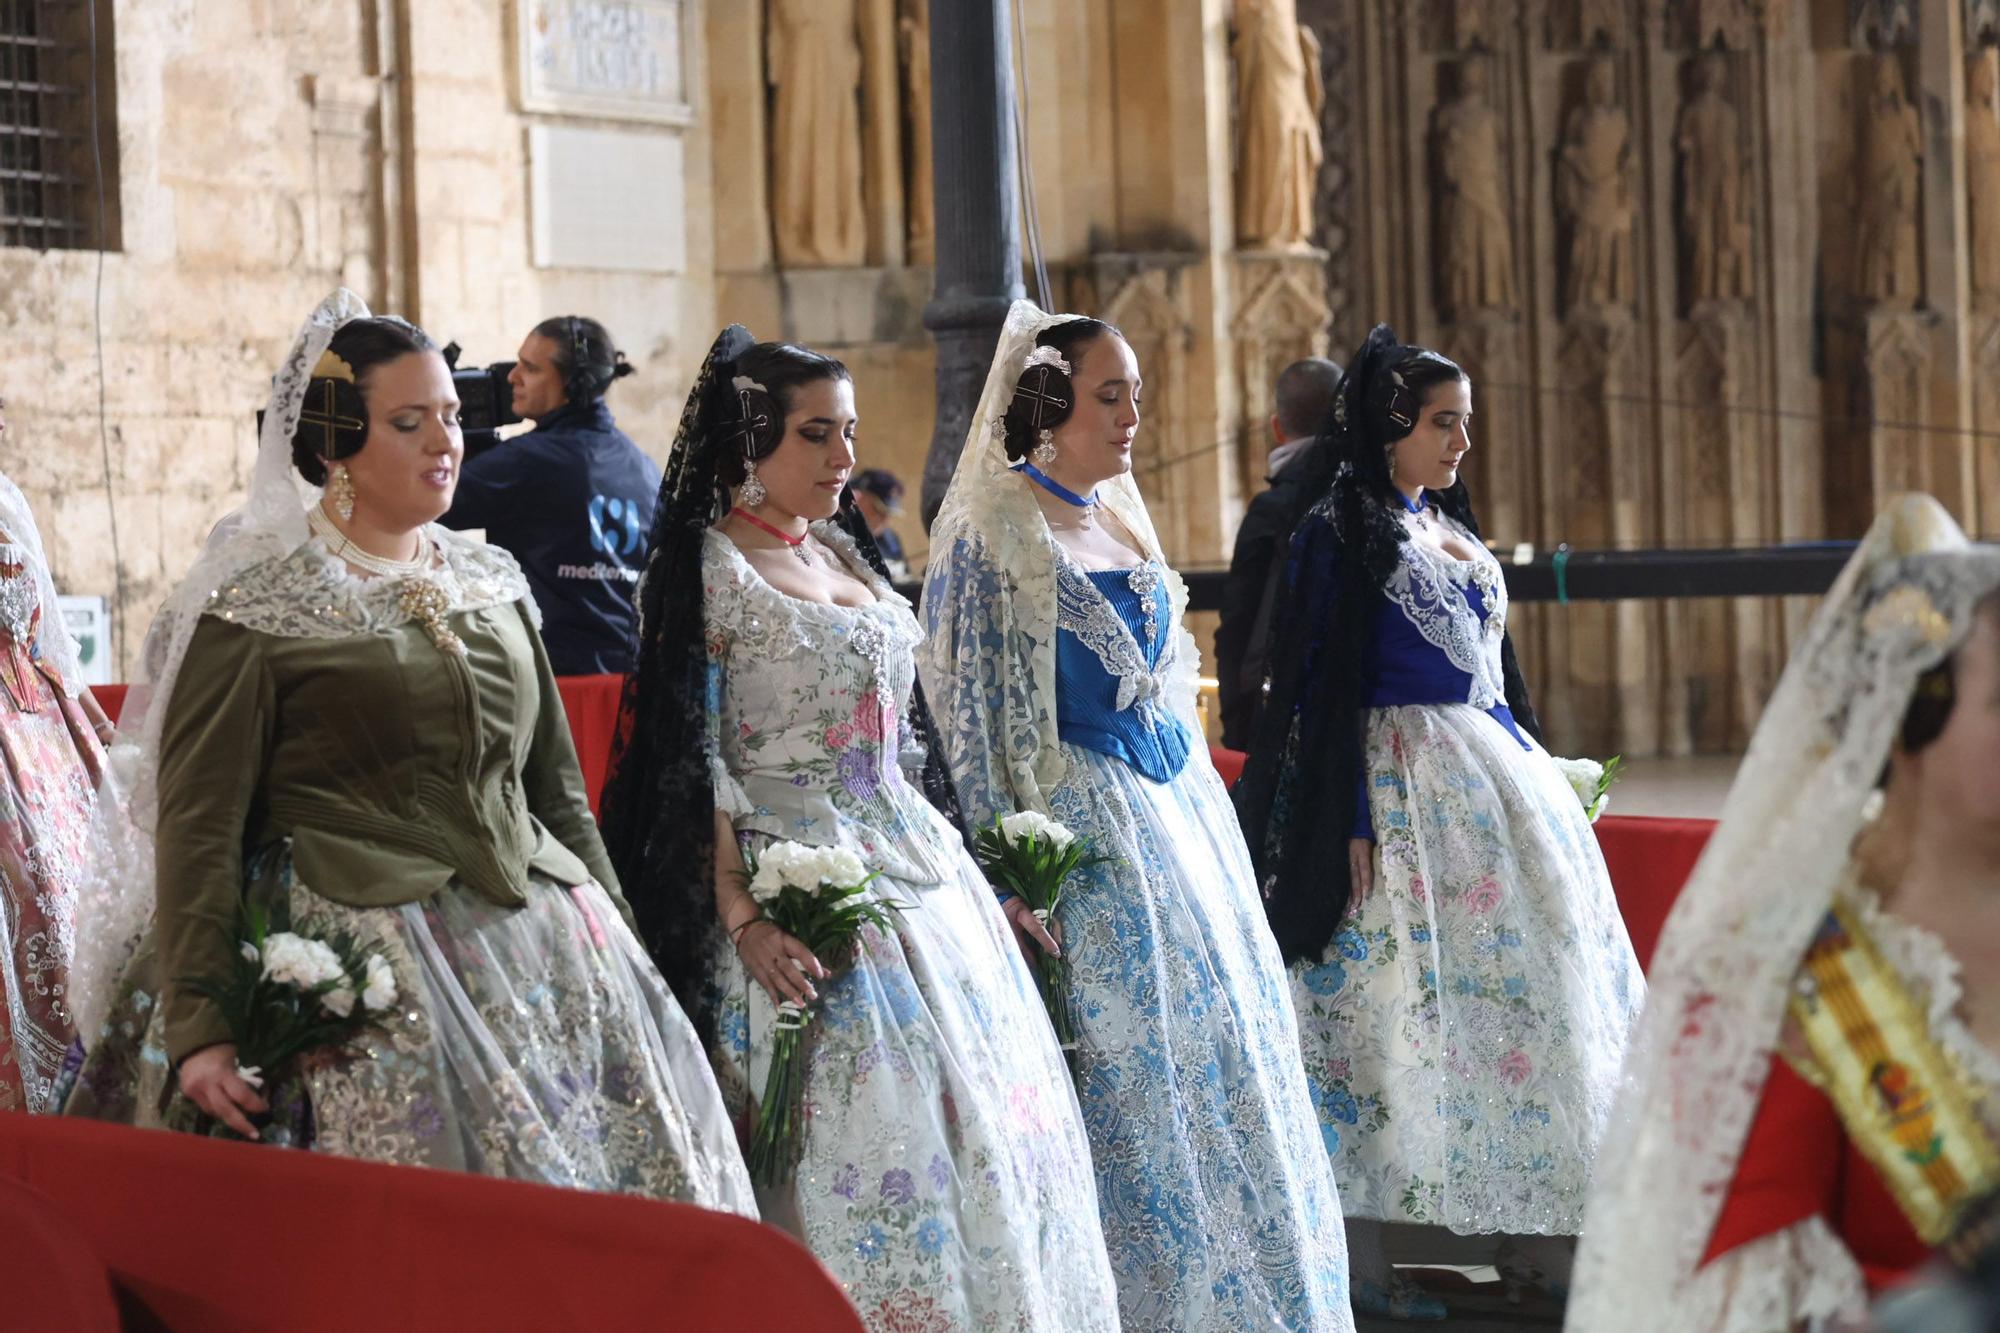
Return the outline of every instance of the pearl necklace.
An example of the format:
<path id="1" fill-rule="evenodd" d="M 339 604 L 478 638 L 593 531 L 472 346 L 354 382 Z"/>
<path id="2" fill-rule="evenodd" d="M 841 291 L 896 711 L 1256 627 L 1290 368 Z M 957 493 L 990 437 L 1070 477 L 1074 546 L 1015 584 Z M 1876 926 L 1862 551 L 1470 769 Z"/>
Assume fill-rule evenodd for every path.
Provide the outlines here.
<path id="1" fill-rule="evenodd" d="M 309 527 L 329 546 L 331 554 L 356 568 L 373 575 L 388 578 L 405 578 L 425 573 L 431 568 L 434 555 L 433 544 L 427 533 L 419 528 L 417 555 L 409 561 L 395 561 L 369 553 L 353 543 L 335 524 L 320 505 L 315 504 L 308 511 Z"/>

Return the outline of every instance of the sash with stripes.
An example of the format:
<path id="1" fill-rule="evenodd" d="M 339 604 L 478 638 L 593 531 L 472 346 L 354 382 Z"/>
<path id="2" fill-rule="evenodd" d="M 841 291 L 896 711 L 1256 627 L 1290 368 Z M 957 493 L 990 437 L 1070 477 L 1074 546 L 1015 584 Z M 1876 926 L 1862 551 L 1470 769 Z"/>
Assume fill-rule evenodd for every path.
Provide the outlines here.
<path id="1" fill-rule="evenodd" d="M 2000 1184 L 2000 1151 L 1977 1112 L 1975 1085 L 1930 1032 L 1926 1016 L 1897 973 L 1886 963 L 1849 907 L 1837 904 L 1822 922 L 1794 982 L 1789 1011 L 1803 1033 L 1813 1067 L 1800 1071 L 1830 1096 L 1848 1134 L 1878 1172 L 1923 1242 L 1941 1244 L 1951 1233 L 1961 1207 Z"/>

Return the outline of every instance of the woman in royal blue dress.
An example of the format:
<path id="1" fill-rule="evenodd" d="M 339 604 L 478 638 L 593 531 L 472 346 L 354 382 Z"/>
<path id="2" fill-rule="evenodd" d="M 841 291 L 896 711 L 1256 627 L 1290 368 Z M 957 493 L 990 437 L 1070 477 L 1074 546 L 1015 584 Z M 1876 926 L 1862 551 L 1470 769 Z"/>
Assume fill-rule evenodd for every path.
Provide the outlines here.
<path id="1" fill-rule="evenodd" d="M 1109 859 L 1074 882 L 1057 917 L 1078 1027 L 1078 1082 L 1124 1329 L 1209 1333 L 1250 1329 L 1351 1330 L 1338 1193 L 1319 1142 L 1281 962 L 1259 911 L 1243 840 L 1194 718 L 1196 651 L 1182 624 L 1186 589 L 1168 566 L 1129 471 L 1141 396 L 1140 368 L 1118 331 L 1098 321 L 1050 315 L 1023 301 L 1012 308 L 957 472 L 934 528 L 924 607 L 929 627 L 920 667 L 968 820 L 978 826 L 1015 811 L 1036 811 L 1069 826 Z M 1053 944 L 1021 899 L 1004 907 L 1030 949 Z"/>
<path id="2" fill-rule="evenodd" d="M 1329 432 L 1341 462 L 1335 483 L 1294 534 L 1291 601 L 1296 611 L 1273 655 L 1268 710 L 1236 797 L 1273 930 L 1291 968 L 1307 1069 L 1349 1220 L 1357 1309 L 1404 1318 L 1441 1319 L 1443 1306 L 1393 1275 L 1380 1246 L 1379 1222 L 1437 1224 L 1459 1233 L 1506 1233 L 1499 1264 L 1510 1282 L 1562 1287 L 1569 1263 L 1566 1236 L 1577 1234 L 1592 1166 L 1644 985 L 1583 805 L 1545 751 L 1506 632 L 1508 603 L 1499 565 L 1482 543 L 1457 466 L 1471 445 L 1472 385 L 1459 366 L 1378 326 L 1349 363 Z"/>

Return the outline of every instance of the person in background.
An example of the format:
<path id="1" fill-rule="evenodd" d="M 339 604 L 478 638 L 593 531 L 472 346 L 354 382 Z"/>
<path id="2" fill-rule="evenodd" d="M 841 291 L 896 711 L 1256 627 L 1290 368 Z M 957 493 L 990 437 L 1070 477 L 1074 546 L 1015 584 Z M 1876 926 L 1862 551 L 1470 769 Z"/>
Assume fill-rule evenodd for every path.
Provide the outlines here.
<path id="1" fill-rule="evenodd" d="M 519 561 L 542 616 L 542 633 L 556 675 L 623 674 L 632 666 L 637 629 L 634 596 L 653 518 L 661 471 L 616 425 L 603 396 L 613 381 L 634 372 L 601 323 L 588 317 L 564 316 L 544 320 L 523 340 L 510 378 L 513 412 L 535 423 L 535 429 L 466 461 L 452 506 L 441 521 L 453 529 L 484 529 L 488 541 L 509 551 Z"/>
<path id="2" fill-rule="evenodd" d="M 890 523 L 902 513 L 903 483 L 892 473 L 882 468 L 870 468 L 857 472 L 848 487 L 893 578 L 901 579 L 908 576 L 908 564 L 901 541 Z"/>
<path id="3" fill-rule="evenodd" d="M 53 1111 L 53 1087 L 75 1030 L 68 983 L 77 911 L 77 886 L 92 855 L 91 822 L 112 726 L 83 680 L 76 646 L 64 624 L 38 527 L 18 486 L 0 471 L 0 1111 Z M 0 442 L 9 442 L 0 400 Z"/>
<path id="4" fill-rule="evenodd" d="M 1275 442 L 1267 462 L 1268 489 L 1252 498 L 1238 530 L 1215 640 L 1223 745 L 1236 750 L 1248 749 L 1262 700 L 1271 620 L 1284 583 L 1291 534 L 1305 513 L 1330 485 L 1333 472 L 1332 451 L 1315 432 L 1330 415 L 1342 373 L 1338 363 L 1317 357 L 1296 361 L 1282 369 L 1274 385 L 1274 412 L 1269 424 Z"/>

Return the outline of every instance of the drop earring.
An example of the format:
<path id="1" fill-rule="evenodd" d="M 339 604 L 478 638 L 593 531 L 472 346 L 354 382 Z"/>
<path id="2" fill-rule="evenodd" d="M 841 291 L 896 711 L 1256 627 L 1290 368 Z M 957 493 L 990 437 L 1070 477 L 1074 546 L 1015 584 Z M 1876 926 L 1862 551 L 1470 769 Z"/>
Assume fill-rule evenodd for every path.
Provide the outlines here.
<path id="1" fill-rule="evenodd" d="M 334 510 L 338 517 L 344 521 L 352 519 L 355 505 L 355 490 L 348 471 L 344 464 L 334 463 L 329 469 L 326 491 L 331 498 Z"/>
<path id="2" fill-rule="evenodd" d="M 752 509 L 762 505 L 767 497 L 767 491 L 757 474 L 754 463 L 746 466 L 745 479 L 739 490 L 738 502 L 743 508 Z"/>
<path id="3" fill-rule="evenodd" d="M 1051 430 L 1045 428 L 1039 432 L 1038 442 L 1032 450 L 1031 459 L 1037 467 L 1045 469 L 1056 460 L 1057 451 Z"/>

